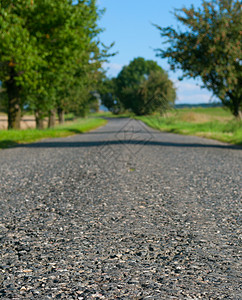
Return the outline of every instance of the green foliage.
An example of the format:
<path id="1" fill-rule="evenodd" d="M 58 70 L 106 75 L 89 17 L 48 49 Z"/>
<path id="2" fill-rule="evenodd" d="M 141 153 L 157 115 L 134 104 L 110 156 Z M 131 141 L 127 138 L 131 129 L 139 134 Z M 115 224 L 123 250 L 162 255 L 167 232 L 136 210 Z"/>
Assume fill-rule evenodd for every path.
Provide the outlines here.
<path id="1" fill-rule="evenodd" d="M 140 86 L 137 91 L 136 102 L 137 105 L 133 107 L 133 111 L 138 115 L 147 115 L 151 114 L 155 112 L 164 113 L 168 109 L 175 103 L 176 95 L 176 91 L 171 80 L 168 79 L 168 74 L 162 70 L 163 71 L 154 71 L 156 72 L 151 71 L 148 77 Z"/>
<path id="2" fill-rule="evenodd" d="M 89 0 L 79 1 L 74 4 L 70 1 L 64 0 L 30 0 L 16 1 L 6 0 L 1 2 L 0 13 L 0 42 L 1 46 L 0 53 L 0 79 L 5 87 L 8 87 L 8 81 L 11 80 L 11 89 L 18 91 L 19 102 L 28 106 L 43 118 L 51 109 L 60 108 L 67 111 L 80 111 L 79 107 L 86 106 L 90 97 L 90 91 L 94 90 L 100 79 L 101 66 L 108 56 L 109 47 L 102 46 L 97 38 L 102 30 L 98 27 L 97 22 L 103 12 L 97 9 L 96 0 Z M 11 98 L 9 92 L 7 97 Z"/>
<path id="3" fill-rule="evenodd" d="M 117 95 L 117 89 L 116 78 L 112 78 L 112 79 L 105 78 L 105 79 L 99 89 L 99 91 L 102 103 L 105 106 L 109 109 L 109 111 L 115 114 L 119 114 L 123 113 L 125 109 L 124 108 L 123 104 L 120 101 Z"/>
<path id="4" fill-rule="evenodd" d="M 162 37 L 165 37 L 170 46 L 165 50 L 158 49 L 159 55 L 163 58 L 167 58 L 173 70 L 177 69 L 181 69 L 184 73 L 181 79 L 185 77 L 201 77 L 204 86 L 221 100 L 223 104 L 230 108 L 233 113 L 238 118 L 242 112 L 242 66 L 241 62 L 242 56 L 241 48 L 242 26 L 242 18 L 241 1 L 237 0 L 217 0 L 207 1 L 203 0 L 202 7 L 196 10 L 192 5 L 190 9 L 184 8 L 176 10 L 174 14 L 178 21 L 186 27 L 184 30 L 178 29 L 176 30 L 171 27 L 163 28 L 156 26 L 160 31 Z"/>
<path id="5" fill-rule="evenodd" d="M 140 57 L 133 60 L 129 65 L 124 67 L 119 74 L 116 80 L 116 91 L 121 103 L 123 104 L 126 109 L 129 109 L 133 112 L 138 115 L 150 114 L 156 111 L 165 111 L 170 104 L 174 103 L 176 95 L 172 82 L 168 79 L 168 75 L 155 61 L 149 60 Z"/>
<path id="6" fill-rule="evenodd" d="M 14 1 L 4 1 L 0 8 L 0 27 L 1 31 L 0 38 L 0 42 L 1 46 L 0 51 L 0 80 L 4 83 L 10 79 L 10 74 L 14 68 L 14 70 L 16 83 L 27 89 L 36 84 L 36 80 L 38 77 L 35 66 L 42 63 L 42 58 L 38 54 L 37 48 L 35 46 L 35 40 L 25 27 L 25 20 L 17 12 L 27 5 L 29 1 L 16 1 L 16 3 L 11 3 Z"/>

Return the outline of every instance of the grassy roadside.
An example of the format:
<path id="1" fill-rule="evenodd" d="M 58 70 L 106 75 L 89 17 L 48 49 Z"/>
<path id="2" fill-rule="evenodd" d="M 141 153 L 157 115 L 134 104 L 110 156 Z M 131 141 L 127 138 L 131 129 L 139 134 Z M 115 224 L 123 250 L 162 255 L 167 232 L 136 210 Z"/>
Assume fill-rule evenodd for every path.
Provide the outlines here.
<path id="1" fill-rule="evenodd" d="M 181 134 L 188 135 L 193 135 L 217 140 L 233 144 L 242 145 L 242 121 L 238 121 L 233 118 L 229 112 L 221 108 L 197 108 L 195 109 L 181 109 L 176 111 L 172 111 L 166 114 L 168 115 L 162 117 L 158 116 L 147 116 L 137 117 L 137 119 L 141 120 L 149 126 L 153 128 L 158 130 Z"/>
<path id="2" fill-rule="evenodd" d="M 74 121 L 76 122 L 67 123 L 63 125 L 59 125 L 52 129 L 39 130 L 35 129 L 19 130 L 0 130 L 0 149 L 15 146 L 19 144 L 30 143 L 45 138 L 49 138 L 66 137 L 72 135 L 86 132 L 104 125 L 108 122 L 104 119 L 98 118 L 89 118 L 87 119 L 81 119 Z"/>

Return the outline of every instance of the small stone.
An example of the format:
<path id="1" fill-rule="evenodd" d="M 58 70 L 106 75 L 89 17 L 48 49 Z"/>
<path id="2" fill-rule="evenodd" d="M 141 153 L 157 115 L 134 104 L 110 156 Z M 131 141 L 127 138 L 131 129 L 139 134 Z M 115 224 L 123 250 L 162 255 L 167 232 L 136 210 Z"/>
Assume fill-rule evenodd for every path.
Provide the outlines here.
<path id="1" fill-rule="evenodd" d="M 34 271 L 30 269 L 26 269 L 21 272 L 28 273 L 32 272 Z"/>

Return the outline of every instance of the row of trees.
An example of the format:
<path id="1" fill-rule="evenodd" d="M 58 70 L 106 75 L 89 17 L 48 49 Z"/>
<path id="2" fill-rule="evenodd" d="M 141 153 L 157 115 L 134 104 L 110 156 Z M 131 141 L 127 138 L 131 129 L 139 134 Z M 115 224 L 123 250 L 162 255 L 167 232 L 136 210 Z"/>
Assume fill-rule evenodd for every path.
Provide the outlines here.
<path id="1" fill-rule="evenodd" d="M 8 128 L 20 128 L 20 121 L 23 108 L 27 108 L 35 112 L 37 128 L 43 128 L 43 119 L 49 114 L 49 126 L 53 126 L 56 112 L 58 112 L 61 123 L 63 120 L 64 110 L 73 111 L 83 115 L 91 100 L 96 101 L 91 92 L 95 90 L 103 75 L 101 69 L 102 62 L 109 56 L 108 52 L 110 48 L 100 44 L 98 37 L 101 30 L 96 23 L 103 12 L 97 9 L 96 0 L 80 0 L 76 1 L 66 0 L 2 0 L 0 6 L 0 81 L 2 82 L 1 105 L 5 107 L 8 114 Z"/>
<path id="2" fill-rule="evenodd" d="M 106 47 L 99 42 L 99 35 L 101 30 L 96 23 L 103 13 L 96 7 L 96 0 L 1 0 L 0 7 L 0 107 L 4 107 L 8 113 L 8 128 L 19 128 L 22 111 L 27 108 L 35 112 L 37 128 L 42 128 L 44 118 L 49 115 L 49 126 L 53 125 L 54 117 L 57 111 L 61 123 L 63 119 L 64 111 L 72 111 L 83 115 L 90 105 L 97 102 L 97 90 L 101 96 L 102 101 L 113 113 L 118 113 L 128 109 L 139 115 L 152 113 L 156 111 L 162 112 L 175 101 L 176 91 L 166 72 L 153 61 L 146 61 L 142 58 L 135 58 L 129 65 L 124 67 L 116 78 L 106 79 L 101 68 L 102 62 L 107 59 L 110 47 Z M 179 69 L 183 71 L 183 77 L 201 78 L 204 87 L 210 90 L 228 107 L 237 118 L 242 117 L 242 54 L 241 50 L 242 24 L 242 15 L 241 4 L 239 0 L 203 0 L 201 8 L 195 9 L 193 5 L 190 9 L 183 8 L 174 12 L 175 16 L 185 29 L 163 28 L 156 26 L 169 45 L 166 49 L 158 49 L 157 55 L 163 58 L 167 58 L 173 70 Z"/>
<path id="3" fill-rule="evenodd" d="M 118 75 L 117 78 L 107 79 L 104 81 L 102 89 L 100 91 L 102 102 L 109 110 L 116 114 L 121 113 L 127 110 L 131 111 L 137 115 L 145 115 L 157 112 L 163 113 L 167 109 L 174 104 L 176 97 L 176 91 L 172 81 L 168 78 L 168 74 L 154 61 L 150 60 L 146 60 L 143 58 L 139 57 L 131 61 L 129 65 L 124 67 Z"/>

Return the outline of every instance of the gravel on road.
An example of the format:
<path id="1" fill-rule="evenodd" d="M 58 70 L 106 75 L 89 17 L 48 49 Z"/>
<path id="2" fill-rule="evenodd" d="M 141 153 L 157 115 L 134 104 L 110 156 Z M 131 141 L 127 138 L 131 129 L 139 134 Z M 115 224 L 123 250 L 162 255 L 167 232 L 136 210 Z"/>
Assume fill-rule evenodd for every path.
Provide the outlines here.
<path id="1" fill-rule="evenodd" d="M 163 133 L 150 129 L 139 121 L 127 119 L 111 119 L 106 126 L 86 134 L 57 139 L 51 139 L 0 151 L 0 298 L 5 299 L 241 299 L 241 255 L 240 230 L 242 149 L 218 142 L 202 138 Z"/>

